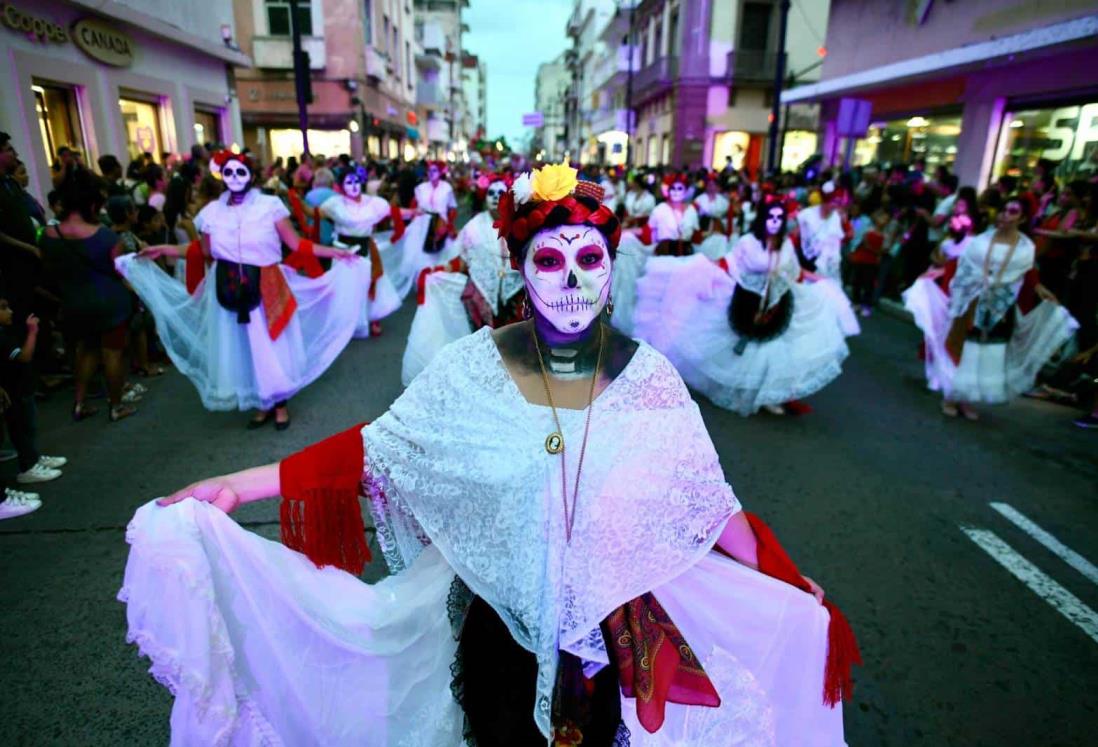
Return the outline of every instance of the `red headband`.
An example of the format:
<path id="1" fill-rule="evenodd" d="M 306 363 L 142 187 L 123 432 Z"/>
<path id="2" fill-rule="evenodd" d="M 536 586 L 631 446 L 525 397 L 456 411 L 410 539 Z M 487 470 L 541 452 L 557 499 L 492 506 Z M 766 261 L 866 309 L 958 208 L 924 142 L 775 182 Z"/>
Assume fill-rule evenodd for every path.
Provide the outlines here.
<path id="1" fill-rule="evenodd" d="M 570 195 L 559 200 L 537 203 L 529 213 L 517 218 L 513 192 L 509 191 L 502 197 L 499 208 L 500 218 L 494 224 L 501 238 L 514 240 L 520 242 L 526 242 L 542 228 L 551 212 L 559 206 L 570 211 L 564 225 L 588 225 L 600 229 L 616 217 L 610 209 L 601 204 L 593 210 Z M 611 235 L 607 236 L 608 249 L 616 250 L 621 234 L 621 227 L 619 223 Z"/>

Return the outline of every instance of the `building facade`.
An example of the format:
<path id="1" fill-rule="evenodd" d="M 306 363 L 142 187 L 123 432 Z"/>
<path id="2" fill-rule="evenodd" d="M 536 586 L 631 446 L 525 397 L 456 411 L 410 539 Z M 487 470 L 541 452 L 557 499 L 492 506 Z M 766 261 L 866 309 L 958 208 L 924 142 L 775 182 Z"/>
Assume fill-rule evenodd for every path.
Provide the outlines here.
<path id="1" fill-rule="evenodd" d="M 570 75 L 565 58 L 565 53 L 561 53 L 558 57 L 549 62 L 543 63 L 538 68 L 535 85 L 535 109 L 543 115 L 543 125 L 535 130 L 530 150 L 537 160 L 559 162 L 564 156 L 566 148 L 564 137 L 565 125 L 565 105 L 570 85 Z"/>
<path id="2" fill-rule="evenodd" d="M 483 136 L 487 128 L 487 73 L 485 64 L 476 55 L 465 53 L 463 57 L 462 70 L 462 77 L 463 99 L 465 103 L 464 119 L 460 128 L 464 138 L 468 141 L 473 141 L 479 136 Z"/>
<path id="3" fill-rule="evenodd" d="M 312 154 L 335 155 L 346 152 L 354 156 L 395 160 L 415 157 L 420 133 L 414 104 L 416 97 L 413 9 L 408 0 L 298 0 L 298 18 L 303 50 L 309 54 L 310 79 L 313 101 L 307 106 L 309 150 Z M 235 0 L 234 7 L 241 48 L 252 57 L 255 66 L 236 71 L 245 136 L 248 145 L 265 160 L 300 155 L 303 150 L 295 91 L 289 2 L 285 0 Z"/>
<path id="4" fill-rule="evenodd" d="M 240 113 L 233 84 L 232 65 L 249 63 L 248 57 L 235 47 L 231 0 L 111 0 L 89 1 L 29 0 L 0 4 L 0 46 L 13 88 L 8 89 L 5 104 L 0 107 L 0 129 L 9 133 L 29 170 L 32 192 L 44 196 L 49 190 L 49 172 L 58 148 L 66 146 L 79 150 L 92 167 L 101 155 L 116 155 L 124 164 L 140 153 L 150 152 L 158 162 L 168 153 L 186 153 L 193 144 L 243 142 Z"/>
<path id="5" fill-rule="evenodd" d="M 465 121 L 465 93 L 462 83 L 464 53 L 462 47 L 463 32 L 467 29 L 462 19 L 462 10 L 468 7 L 468 0 L 415 0 L 415 38 L 419 46 L 416 59 L 417 79 L 417 93 L 416 106 L 420 121 L 427 128 L 420 153 L 433 158 L 456 160 L 467 156 L 469 133 L 462 132 Z"/>
<path id="6" fill-rule="evenodd" d="M 1024 13 L 994 0 L 973 0 L 962 3 L 910 3 L 897 0 L 833 0 L 827 34 L 828 53 L 819 82 L 787 91 L 782 100 L 794 105 L 813 101 L 821 106 L 821 150 L 828 163 L 910 162 L 921 157 L 930 169 L 941 163 L 954 169 L 963 184 L 982 186 L 1004 174 L 1025 174 L 1040 158 L 1054 161 L 1062 178 L 1098 171 L 1098 96 L 1095 73 L 1098 56 L 1098 14 L 1092 2 L 1040 3 L 1026 5 Z"/>
<path id="7" fill-rule="evenodd" d="M 571 45 L 565 52 L 565 62 L 569 72 L 569 85 L 565 102 L 565 128 L 566 154 L 571 160 L 586 163 L 593 160 L 597 152 L 597 142 L 595 136 L 595 122 L 598 110 L 598 73 L 608 52 L 601 33 L 615 12 L 615 0 L 574 0 L 573 10 L 568 20 L 566 29 Z"/>

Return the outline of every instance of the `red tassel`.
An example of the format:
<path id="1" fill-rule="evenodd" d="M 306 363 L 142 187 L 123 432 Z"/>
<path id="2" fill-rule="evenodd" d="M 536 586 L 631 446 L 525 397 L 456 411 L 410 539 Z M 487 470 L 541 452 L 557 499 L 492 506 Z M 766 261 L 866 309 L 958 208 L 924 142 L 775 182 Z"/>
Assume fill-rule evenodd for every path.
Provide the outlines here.
<path id="1" fill-rule="evenodd" d="M 364 464 L 364 452 L 361 431 L 365 424 L 360 424 L 304 449 L 280 462 L 280 488 L 283 498 L 280 508 L 281 535 L 283 544 L 304 554 L 319 567 L 334 566 L 357 575 L 371 559 L 359 501 Z"/>
<path id="2" fill-rule="evenodd" d="M 192 295 L 204 278 L 206 269 L 205 258 L 202 249 L 201 240 L 195 239 L 188 244 L 185 257 L 186 261 L 185 271 L 186 275 L 185 281 L 188 293 Z"/>
<path id="3" fill-rule="evenodd" d="M 653 243 L 652 230 L 650 224 L 645 224 L 641 231 L 640 238 L 641 242 L 646 245 L 650 245 Z"/>
<path id="4" fill-rule="evenodd" d="M 404 235 L 406 228 L 401 210 L 398 205 L 391 205 L 390 216 L 393 227 L 393 232 L 390 241 L 393 242 L 399 241 Z"/>
<path id="5" fill-rule="evenodd" d="M 725 273 L 730 273 L 730 268 L 727 260 L 725 257 L 721 257 L 716 263 Z"/>
<path id="6" fill-rule="evenodd" d="M 855 636 L 847 619 L 831 601 L 825 599 L 824 604 L 830 614 L 828 633 L 828 648 L 824 676 L 823 703 L 833 707 L 853 694 L 852 666 L 863 664 Z M 807 592 L 811 592 L 811 587 L 801 575 L 768 526 L 757 516 L 748 512 L 743 512 L 756 537 L 759 571 Z"/>
<path id="7" fill-rule="evenodd" d="M 306 239 L 300 239 L 298 249 L 285 259 L 283 263 L 292 268 L 304 273 L 307 277 L 316 278 L 324 274 L 323 267 L 315 256 L 313 241 Z"/>

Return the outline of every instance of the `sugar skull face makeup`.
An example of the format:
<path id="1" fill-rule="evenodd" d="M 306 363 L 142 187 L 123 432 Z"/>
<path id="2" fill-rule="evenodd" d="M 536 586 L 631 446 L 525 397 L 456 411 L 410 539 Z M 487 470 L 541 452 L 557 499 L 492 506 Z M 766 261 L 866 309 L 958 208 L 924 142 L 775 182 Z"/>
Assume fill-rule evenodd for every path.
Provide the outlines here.
<path id="1" fill-rule="evenodd" d="M 587 226 L 562 226 L 537 232 L 531 242 L 526 254 L 523 269 L 528 294 L 535 309 L 560 333 L 572 335 L 585 331 L 598 317 L 605 305 L 610 292 L 612 263 L 606 241 L 598 230 Z"/>
<path id="2" fill-rule="evenodd" d="M 502 182 L 497 181 L 490 184 L 486 191 L 485 204 L 494 219 L 499 217 L 498 209 L 501 198 L 506 193 L 507 189 L 506 185 Z"/>
<path id="3" fill-rule="evenodd" d="M 236 160 L 229 160 L 221 169 L 221 175 L 226 188 L 230 193 L 237 194 L 244 192 L 249 188 L 252 178 L 252 174 L 250 170 L 243 162 Z"/>
<path id="4" fill-rule="evenodd" d="M 353 172 L 346 175 L 342 182 L 342 188 L 344 195 L 352 199 L 357 199 L 361 194 L 362 188 L 362 184 L 358 174 Z"/>
<path id="5" fill-rule="evenodd" d="M 680 182 L 676 182 L 670 185 L 668 193 L 670 201 L 674 203 L 682 203 L 686 198 L 686 185 Z"/>
<path id="6" fill-rule="evenodd" d="M 768 236 L 773 236 L 779 234 L 785 221 L 785 211 L 779 207 L 772 207 L 768 209 L 767 216 L 765 223 L 766 232 Z"/>

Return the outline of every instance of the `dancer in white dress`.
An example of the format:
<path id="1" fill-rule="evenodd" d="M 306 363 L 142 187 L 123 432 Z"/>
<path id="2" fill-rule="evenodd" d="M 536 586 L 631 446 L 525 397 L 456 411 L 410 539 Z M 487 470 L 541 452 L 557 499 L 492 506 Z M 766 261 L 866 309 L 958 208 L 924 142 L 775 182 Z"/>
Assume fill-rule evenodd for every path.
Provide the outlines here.
<path id="1" fill-rule="evenodd" d="M 997 216 L 996 227 L 972 239 L 958 261 L 956 274 L 949 283 L 949 295 L 932 292 L 938 288 L 917 281 L 903 297 L 925 337 L 928 387 L 943 393 L 942 411 L 946 416 L 978 420 L 975 403 L 1006 403 L 1034 386 L 1039 369 L 1068 341 L 1079 324 L 1036 279 L 1034 242 L 1018 229 L 1026 223 L 1026 202 L 1012 197 Z M 1035 298 L 1024 311 L 1022 292 L 1028 281 Z"/>
<path id="2" fill-rule="evenodd" d="M 561 165 L 536 172 L 527 200 L 502 206 L 509 246 L 522 263 L 534 319 L 466 337 L 444 350 L 377 422 L 350 430 L 275 464 L 197 483 L 137 512 L 126 534 L 131 547 L 121 598 L 128 604 L 129 637 L 153 660 L 152 673 L 173 691 L 172 744 L 283 744 L 459 746 L 467 736 L 483 747 L 547 744 L 593 747 L 739 744 L 836 747 L 844 744 L 839 700 L 850 691 L 849 667 L 859 656 L 847 622 L 816 585 L 800 575 L 761 520 L 745 513 L 726 482 L 699 413 L 671 365 L 653 349 L 613 333 L 599 321 L 608 290 L 618 227 L 613 215 Z M 244 530 L 224 514 L 240 504 L 281 494 L 285 547 Z M 354 578 L 368 557 L 358 494 L 363 490 L 392 576 L 371 587 Z"/>
<path id="3" fill-rule="evenodd" d="M 401 300 L 391 279 L 385 274 L 383 261 L 373 234 L 377 225 L 388 218 L 395 222 L 393 238 L 398 239 L 403 232 L 402 218 L 399 211 L 381 198 L 362 194 L 367 173 L 363 167 L 353 165 L 337 170 L 336 181 L 340 191 L 322 203 L 319 209 L 322 216 L 332 221 L 334 227 L 333 242 L 335 246 L 349 249 L 370 259 L 371 275 L 367 304 L 365 308 L 371 336 L 378 336 L 382 333 L 380 321 L 400 308 Z"/>
<path id="4" fill-rule="evenodd" d="M 634 334 L 665 354 L 690 386 L 719 406 L 747 416 L 763 409 L 778 415 L 785 413 L 785 405 L 814 393 L 838 377 L 848 352 L 839 317 L 820 284 L 798 282 L 801 271 L 792 243 L 785 235 L 786 209 L 779 200 L 760 210 L 749 232 L 740 237 L 729 256 L 717 264 L 701 257 L 651 259 L 639 283 Z"/>
<path id="5" fill-rule="evenodd" d="M 525 297 L 521 273 L 512 266 L 507 246 L 493 223 L 499 219 L 500 198 L 509 190 L 510 178 L 503 175 L 481 175 L 485 183 L 484 198 L 485 209 L 472 218 L 461 230 L 458 240 L 460 263 L 450 271 L 448 267 L 440 271 L 424 270 L 418 280 L 417 306 L 402 364 L 402 382 L 406 385 L 427 366 L 437 353 L 448 344 L 483 327 L 496 328 L 520 320 Z"/>
<path id="6" fill-rule="evenodd" d="M 624 197 L 625 216 L 623 222 L 623 228 L 627 229 L 634 228 L 643 228 L 647 223 L 649 217 L 656 206 L 656 200 L 649 188 L 643 175 L 637 173 L 634 177 L 631 187 Z"/>
<path id="7" fill-rule="evenodd" d="M 343 249 L 312 244 L 296 235 L 283 201 L 253 188 L 253 168 L 247 156 L 221 151 L 213 160 L 228 190 L 217 200 L 208 204 L 195 219 L 203 236 L 188 262 L 188 273 L 202 266 L 204 257 L 213 261 L 212 270 L 191 295 L 182 283 L 162 271 L 152 260 L 160 256 L 178 256 L 181 248 L 169 245 L 148 247 L 138 255 L 122 255 L 115 265 L 154 316 L 159 337 L 176 367 L 194 383 L 207 410 L 259 409 L 249 427 L 259 427 L 273 419 L 277 429 L 283 430 L 291 424 L 286 401 L 326 370 L 355 334 L 365 333 L 361 313 L 367 301 L 370 271 L 368 262 Z M 315 257 L 341 259 L 323 274 Z M 295 252 L 283 265 L 282 243 Z M 314 277 L 301 276 L 296 268 L 310 268 Z"/>
<path id="8" fill-rule="evenodd" d="M 666 200 L 655 207 L 650 216 L 647 224 L 652 242 L 656 244 L 655 254 L 659 256 L 685 256 L 694 252 L 694 243 L 700 239 L 700 225 L 697 210 L 689 201 L 689 189 L 687 176 L 683 174 L 671 174 L 664 178 L 663 188 Z"/>
<path id="9" fill-rule="evenodd" d="M 844 228 L 842 215 L 837 204 L 840 194 L 834 182 L 824 182 L 821 188 L 822 202 L 818 205 L 800 210 L 796 215 L 799 239 L 797 252 L 802 267 L 812 280 L 819 283 L 828 295 L 837 312 L 841 317 L 845 334 L 851 336 L 860 333 L 860 326 L 853 308 L 842 287 L 841 270 L 842 263 L 841 246 L 847 236 Z"/>
<path id="10" fill-rule="evenodd" d="M 724 257 L 732 246 L 730 220 L 730 202 L 719 190 L 718 175 L 711 172 L 707 177 L 705 191 L 693 201 L 699 216 L 700 228 L 704 237 L 695 250 L 700 253 L 715 261 Z"/>

